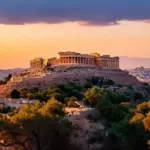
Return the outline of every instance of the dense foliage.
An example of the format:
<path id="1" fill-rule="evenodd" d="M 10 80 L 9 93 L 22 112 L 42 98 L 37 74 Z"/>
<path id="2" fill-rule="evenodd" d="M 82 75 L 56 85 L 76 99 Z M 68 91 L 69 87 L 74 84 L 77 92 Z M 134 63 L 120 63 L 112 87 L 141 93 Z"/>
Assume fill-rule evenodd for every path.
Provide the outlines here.
<path id="1" fill-rule="evenodd" d="M 71 150 L 76 148 L 72 142 L 71 144 L 70 137 L 72 129 L 72 124 L 68 120 L 63 117 L 64 113 L 62 104 L 53 98 L 54 99 L 50 99 L 47 103 L 42 103 L 38 101 L 38 102 L 33 105 L 26 105 L 17 110 L 16 110 L 9 115 L 9 119 L 1 119 L 0 122 L 0 139 L 5 139 L 0 141 L 0 145 L 4 147 L 10 147 L 14 148 L 17 147 L 18 149 L 29 150 L 33 149 L 40 150 L 58 150 L 62 149 Z"/>
<path id="2" fill-rule="evenodd" d="M 93 108 L 88 117 L 91 120 L 98 123 L 104 127 L 91 132 L 93 133 L 89 138 L 89 143 L 98 143 L 102 145 L 104 150 L 147 150 L 150 144 L 150 101 L 144 100 L 145 97 L 141 91 L 135 90 L 133 86 L 129 86 L 125 92 L 119 92 L 115 90 L 108 89 L 115 84 L 112 80 L 98 77 L 94 77 L 88 80 L 84 85 L 78 85 L 73 83 L 69 83 L 64 85 L 60 85 L 54 88 L 50 88 L 46 90 L 42 90 L 35 87 L 33 88 L 24 88 L 19 91 L 14 90 L 9 94 L 13 98 L 27 98 L 30 100 L 35 99 L 39 101 L 33 105 L 25 105 L 19 109 L 12 110 L 6 109 L 1 110 L 1 113 L 8 113 L 8 118 L 2 118 L 0 122 L 0 140 L 3 136 L 6 140 L 0 143 L 4 146 L 16 146 L 24 148 L 23 150 L 31 150 L 33 147 L 37 150 L 58 150 L 63 149 L 68 150 L 77 149 L 74 144 L 70 141 L 70 137 L 72 133 L 72 126 L 71 122 L 66 119 L 64 109 L 66 107 L 70 107 L 79 108 L 80 106 L 77 102 L 82 102 L 89 107 Z M 121 88 L 122 88 L 122 85 L 115 85 Z"/>
<path id="3" fill-rule="evenodd" d="M 150 101 L 145 102 L 138 104 L 133 103 L 137 107 L 136 108 L 131 105 L 133 105 L 132 101 L 131 101 L 122 95 L 116 93 L 110 92 L 106 92 L 106 93 L 102 95 L 101 99 L 98 102 L 94 111 L 92 111 L 90 115 L 89 113 L 89 118 L 95 121 L 101 121 L 104 127 L 104 130 L 99 130 L 101 129 L 96 130 L 91 137 L 94 141 L 95 142 L 103 144 L 103 149 L 110 150 L 108 149 L 127 150 L 147 150 L 149 146 L 150 134 Z M 99 135 L 95 135 L 95 132 L 99 133 Z"/>

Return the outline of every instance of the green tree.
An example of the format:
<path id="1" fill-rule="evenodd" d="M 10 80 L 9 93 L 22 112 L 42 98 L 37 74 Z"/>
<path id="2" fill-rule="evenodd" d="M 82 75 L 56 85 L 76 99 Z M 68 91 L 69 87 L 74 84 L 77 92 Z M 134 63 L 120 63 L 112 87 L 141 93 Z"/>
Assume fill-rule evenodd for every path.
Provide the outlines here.
<path id="1" fill-rule="evenodd" d="M 54 98 L 50 99 L 39 111 L 42 115 L 53 116 L 53 115 L 56 116 L 54 115 L 58 116 L 56 115 L 63 116 L 64 116 L 63 106 L 62 103 L 59 102 Z"/>
<path id="2" fill-rule="evenodd" d="M 4 106 L 6 107 L 0 107 L 0 113 L 5 114 L 9 113 L 10 112 L 14 110 L 10 107 L 8 106 Z"/>
<path id="3" fill-rule="evenodd" d="M 115 149 L 126 150 L 147 150 L 148 148 L 147 142 L 148 140 L 148 134 L 146 132 L 142 123 L 130 123 L 126 120 L 123 121 L 118 123 L 113 123 L 111 127 L 108 131 L 108 135 L 107 139 L 108 141 L 106 147 L 110 146 L 109 147 L 110 149 L 117 148 Z"/>
<path id="4" fill-rule="evenodd" d="M 102 98 L 98 103 L 96 107 L 96 109 L 100 114 L 102 118 L 107 118 L 107 120 L 110 116 L 112 111 L 113 105 L 109 99 L 108 100 L 106 96 L 103 96 Z"/>
<path id="5" fill-rule="evenodd" d="M 126 116 L 127 118 L 129 111 L 129 109 L 125 106 L 118 104 L 114 106 L 113 106 L 110 114 L 109 119 L 110 120 L 113 122 L 117 122 L 125 119 Z"/>
<path id="6" fill-rule="evenodd" d="M 42 102 L 45 101 L 45 102 L 49 99 L 49 95 L 48 97 L 44 91 L 39 91 L 39 92 L 34 94 L 34 99 L 36 99 Z"/>
<path id="7" fill-rule="evenodd" d="M 34 94 L 32 93 L 27 93 L 27 96 L 26 94 L 27 99 L 31 100 L 34 99 Z"/>
<path id="8" fill-rule="evenodd" d="M 150 101 L 146 102 L 144 102 L 140 104 L 137 105 L 137 110 L 140 114 L 141 113 L 145 115 L 146 114 L 150 111 Z"/>
<path id="9" fill-rule="evenodd" d="M 20 97 L 20 92 L 15 89 L 11 91 L 13 92 L 10 93 L 10 97 L 15 99 L 19 99 Z"/>
<path id="10" fill-rule="evenodd" d="M 83 98 L 83 94 L 77 90 L 76 89 L 72 90 L 72 91 L 67 93 L 67 97 L 72 97 L 72 96 L 77 98 L 78 100 L 82 100 Z"/>
<path id="11" fill-rule="evenodd" d="M 101 97 L 100 90 L 100 88 L 95 86 L 93 88 L 89 89 L 88 90 L 85 94 L 85 97 L 84 102 L 92 106 L 95 106 L 97 104 Z"/>
<path id="12" fill-rule="evenodd" d="M 4 139 L 0 141 L 2 146 L 10 148 L 10 146 L 12 147 L 16 147 L 25 150 L 29 150 L 33 149 L 40 150 L 44 150 L 48 149 L 53 150 L 58 150 L 62 149 L 69 150 L 78 150 L 74 146 L 70 139 L 70 137 L 72 130 L 72 124 L 68 120 L 59 118 L 54 118 L 47 116 L 36 115 L 31 119 L 18 120 L 18 122 L 14 123 L 12 123 L 8 120 L 4 120 L 0 121 L 0 139 Z"/>
<path id="13" fill-rule="evenodd" d="M 12 77 L 12 74 L 10 74 L 4 79 L 7 84 L 8 80 L 9 82 Z"/>
<path id="14" fill-rule="evenodd" d="M 62 102 L 63 103 L 65 98 L 65 94 L 59 93 L 53 93 L 49 96 L 52 98 L 54 98 L 60 102 Z"/>
<path id="15" fill-rule="evenodd" d="M 79 108 L 81 106 L 76 103 L 74 102 L 78 100 L 77 99 L 76 97 L 70 97 L 68 102 L 67 105 L 69 107 Z"/>
<path id="16" fill-rule="evenodd" d="M 137 100 L 135 101 L 140 100 L 144 99 L 144 95 L 142 93 L 138 92 L 137 91 L 134 95 L 134 100 Z"/>

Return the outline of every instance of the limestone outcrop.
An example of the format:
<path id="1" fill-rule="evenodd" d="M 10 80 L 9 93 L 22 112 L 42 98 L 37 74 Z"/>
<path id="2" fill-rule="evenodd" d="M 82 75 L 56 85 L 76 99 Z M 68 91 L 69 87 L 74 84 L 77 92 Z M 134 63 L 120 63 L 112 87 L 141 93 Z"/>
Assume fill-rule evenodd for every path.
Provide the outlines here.
<path id="1" fill-rule="evenodd" d="M 28 74 L 28 77 L 26 77 L 22 76 L 22 78 L 21 82 L 11 82 L 6 85 L 1 85 L 0 88 L 0 95 L 6 95 L 12 90 L 10 89 L 17 88 L 15 89 L 23 88 L 28 87 L 26 88 L 37 87 L 41 89 L 46 89 L 51 87 L 55 87 L 57 85 L 61 84 L 65 84 L 69 82 L 73 82 L 79 84 L 83 84 L 88 81 L 86 80 L 94 76 L 103 77 L 111 79 L 117 84 L 122 84 L 126 85 L 133 84 L 138 84 L 140 83 L 136 78 L 124 71 L 120 70 L 106 70 L 94 67 L 88 68 L 90 67 L 67 67 L 65 68 L 57 67 L 52 71 L 51 71 L 48 73 L 44 73 L 39 76 L 33 76 L 33 72 L 31 78 Z"/>

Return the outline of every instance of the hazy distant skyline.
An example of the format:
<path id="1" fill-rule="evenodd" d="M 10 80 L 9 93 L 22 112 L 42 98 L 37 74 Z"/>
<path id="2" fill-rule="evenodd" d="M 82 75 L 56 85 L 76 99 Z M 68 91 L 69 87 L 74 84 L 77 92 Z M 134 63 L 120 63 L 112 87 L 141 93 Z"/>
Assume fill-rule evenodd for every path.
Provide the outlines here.
<path id="1" fill-rule="evenodd" d="M 35 57 L 42 57 L 47 58 L 57 56 L 58 51 L 67 51 L 67 50 L 85 53 L 97 52 L 101 54 L 109 54 L 113 56 L 123 56 L 147 58 L 150 57 L 150 0 L 112 0 L 114 1 L 106 0 L 79 0 L 74 1 L 64 0 L 66 1 L 58 0 L 53 1 L 45 0 L 30 0 L 14 1 L 6 0 L 1 2 L 0 9 L 0 69 L 22 67 L 22 68 L 29 67 L 29 61 Z"/>

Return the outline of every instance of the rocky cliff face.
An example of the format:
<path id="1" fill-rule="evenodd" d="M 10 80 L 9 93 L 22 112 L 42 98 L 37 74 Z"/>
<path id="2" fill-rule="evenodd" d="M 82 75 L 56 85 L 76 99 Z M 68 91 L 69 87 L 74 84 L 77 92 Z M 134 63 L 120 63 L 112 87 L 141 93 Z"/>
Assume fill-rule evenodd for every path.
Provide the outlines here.
<path id="1" fill-rule="evenodd" d="M 17 83 L 9 83 L 6 85 L 1 85 L 0 88 L 0 95 L 6 95 L 14 88 L 18 89 L 21 88 L 25 87 L 29 88 L 33 87 L 37 87 L 41 89 L 46 89 L 50 87 L 55 87 L 56 85 L 63 84 L 70 82 L 73 82 L 78 84 L 82 84 L 86 82 L 88 78 L 95 76 L 103 77 L 112 79 L 115 83 L 119 84 L 123 84 L 127 85 L 132 84 L 139 84 L 139 81 L 134 77 L 130 75 L 126 72 L 121 70 L 102 70 L 98 68 L 69 68 L 61 70 L 57 68 L 52 72 L 41 77 L 36 78 L 32 77 L 25 78 L 24 77 L 23 82 Z"/>

